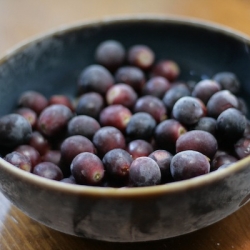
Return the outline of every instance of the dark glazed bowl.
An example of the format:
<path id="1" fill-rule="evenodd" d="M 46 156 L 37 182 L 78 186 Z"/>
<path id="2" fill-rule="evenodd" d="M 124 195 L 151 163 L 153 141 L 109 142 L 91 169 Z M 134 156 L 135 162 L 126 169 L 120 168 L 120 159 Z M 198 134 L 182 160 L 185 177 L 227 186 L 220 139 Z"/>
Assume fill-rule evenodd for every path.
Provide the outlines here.
<path id="1" fill-rule="evenodd" d="M 65 233 L 98 240 L 122 242 L 148 241 L 162 239 L 180 235 L 205 227 L 222 219 L 235 211 L 248 201 L 250 194 L 250 156 L 226 169 L 188 180 L 159 186 L 138 188 L 108 188 L 73 185 L 48 180 L 23 171 L 12 166 L 0 158 L 0 187 L 5 196 L 27 215 L 47 226 Z M 75 25 L 55 31 L 28 42 L 15 49 L 0 60 L 0 116 L 9 113 L 15 108 L 17 97 L 25 90 L 31 89 L 39 91 L 48 96 L 54 93 L 58 93 L 75 95 L 77 78 L 81 70 L 89 64 L 94 63 L 93 53 L 97 45 L 105 39 L 115 39 L 121 41 L 125 47 L 135 44 L 147 44 L 156 52 L 157 60 L 164 58 L 169 58 L 178 62 L 182 70 L 180 78 L 185 80 L 190 79 L 199 80 L 205 77 L 211 77 L 219 71 L 233 71 L 238 77 L 242 84 L 242 97 L 250 97 L 250 39 L 230 29 L 198 20 L 158 17 L 134 17 L 100 21 Z"/>

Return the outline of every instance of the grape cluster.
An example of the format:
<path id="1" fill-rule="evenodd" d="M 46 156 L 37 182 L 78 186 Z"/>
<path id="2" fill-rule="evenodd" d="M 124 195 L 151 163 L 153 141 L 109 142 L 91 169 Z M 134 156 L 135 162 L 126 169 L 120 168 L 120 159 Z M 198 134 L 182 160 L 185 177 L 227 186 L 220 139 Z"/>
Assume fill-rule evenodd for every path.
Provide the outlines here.
<path id="1" fill-rule="evenodd" d="M 74 100 L 67 96 L 56 93 L 48 98 L 41 93 L 33 90 L 23 92 L 17 101 L 17 108 L 11 113 L 0 118 L 0 148 L 4 159 L 20 169 L 30 172 L 41 177 L 72 184 L 87 185 L 107 187 L 133 187 L 159 185 L 192 178 L 225 168 L 250 154 L 250 124 L 246 117 L 247 113 L 246 103 L 238 95 L 240 88 L 240 83 L 236 75 L 231 72 L 219 72 L 209 79 L 204 79 L 194 84 L 188 84 L 188 79 L 181 82 L 179 78 L 181 69 L 175 61 L 167 59 L 157 60 L 154 52 L 148 45 L 136 44 L 127 49 L 118 41 L 106 40 L 98 45 L 94 54 L 95 64 L 89 65 L 83 69 L 76 84 L 77 95 Z"/>

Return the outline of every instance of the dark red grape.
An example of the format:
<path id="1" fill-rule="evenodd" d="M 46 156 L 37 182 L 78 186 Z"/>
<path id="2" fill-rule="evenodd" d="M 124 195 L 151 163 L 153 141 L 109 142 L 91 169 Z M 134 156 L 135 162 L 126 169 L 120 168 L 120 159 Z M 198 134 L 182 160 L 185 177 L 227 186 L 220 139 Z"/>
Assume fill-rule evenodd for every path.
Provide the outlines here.
<path id="1" fill-rule="evenodd" d="M 101 111 L 104 107 L 104 100 L 102 96 L 98 93 L 94 92 L 91 92 L 81 95 L 77 103 L 76 110 L 77 115 L 85 115 L 98 119 Z"/>
<path id="2" fill-rule="evenodd" d="M 166 92 L 165 93 L 162 99 L 162 100 L 168 111 L 169 112 L 171 112 L 175 103 L 182 97 L 186 96 L 190 96 L 191 93 L 187 86 L 188 85 L 182 84 L 176 84 L 178 85 L 174 85 Z"/>
<path id="3" fill-rule="evenodd" d="M 169 81 L 165 78 L 160 76 L 156 76 L 149 79 L 146 83 L 143 89 L 143 95 L 151 95 L 160 98 L 160 99 L 163 98 L 164 94 L 170 89 L 170 85 Z"/>
<path id="4" fill-rule="evenodd" d="M 240 83 L 237 77 L 234 73 L 230 72 L 219 72 L 213 76 L 213 80 L 217 82 L 218 82 L 222 89 L 228 90 L 232 93 L 235 94 L 239 92 L 240 88 Z"/>
<path id="5" fill-rule="evenodd" d="M 55 165 L 59 165 L 60 163 L 61 156 L 61 152 L 58 150 L 49 150 L 41 157 L 41 161 L 46 162 L 51 162 L 55 164 Z"/>
<path id="6" fill-rule="evenodd" d="M 124 136 L 121 131 L 114 127 L 110 126 L 106 126 L 99 129 L 95 134 L 93 138 L 93 143 L 97 150 L 98 154 L 102 157 L 109 151 L 113 149 L 118 148 L 125 149 L 126 145 Z"/>
<path id="7" fill-rule="evenodd" d="M 157 163 L 152 159 L 148 157 L 139 157 L 133 161 L 130 167 L 129 177 L 130 185 L 136 187 L 151 186 L 160 184 L 161 180 L 161 172 L 159 167 Z"/>
<path id="8" fill-rule="evenodd" d="M 170 170 L 170 163 L 172 159 L 173 155 L 169 152 L 165 150 L 157 150 L 153 152 L 152 152 L 148 157 L 153 159 L 158 165 L 160 169 L 161 173 L 161 183 L 163 183 L 172 182 L 173 180 Z"/>
<path id="9" fill-rule="evenodd" d="M 143 70 L 148 70 L 153 64 L 155 59 L 155 55 L 151 48 L 145 45 L 133 45 L 133 46 L 129 48 L 127 54 L 128 52 L 127 59 L 129 64 L 137 67 Z"/>
<path id="10" fill-rule="evenodd" d="M 192 92 L 192 96 L 195 97 L 196 97 L 203 101 L 204 104 L 207 104 L 208 101 L 213 94 L 221 90 L 221 89 L 220 85 L 216 82 L 212 80 L 207 79 L 201 81 L 196 84 Z"/>
<path id="11" fill-rule="evenodd" d="M 9 153 L 3 158 L 4 160 L 21 169 L 28 172 L 31 172 L 32 168 L 32 166 L 29 158 L 26 156 L 18 152 L 14 151 L 10 153 Z"/>
<path id="12" fill-rule="evenodd" d="M 100 128 L 101 127 L 97 120 L 89 116 L 83 115 L 79 115 L 74 117 L 68 122 L 67 129 L 68 129 L 68 133 L 70 136 L 75 135 L 81 135 L 86 137 L 91 140 L 93 137 L 93 136 Z"/>
<path id="13" fill-rule="evenodd" d="M 208 100 L 207 105 L 207 112 L 208 116 L 210 116 L 216 118 L 225 110 L 229 108 L 238 108 L 238 102 L 237 97 L 227 90 L 221 90 L 212 95 L 210 99 Z"/>
<path id="14" fill-rule="evenodd" d="M 48 105 L 48 101 L 46 97 L 42 94 L 36 91 L 30 90 L 23 92 L 20 96 L 18 101 L 18 105 L 21 107 L 25 107 L 29 108 L 33 110 L 39 115 L 43 109 L 47 107 Z"/>
<path id="15" fill-rule="evenodd" d="M 40 155 L 44 155 L 51 147 L 49 142 L 41 133 L 37 131 L 33 131 L 30 138 L 29 142 L 28 142 L 30 146 L 34 147 L 40 154 Z"/>
<path id="16" fill-rule="evenodd" d="M 40 163 L 34 167 L 33 172 L 33 174 L 37 175 L 41 177 L 53 180 L 61 181 L 59 180 L 63 179 L 63 175 L 62 172 L 58 166 L 53 163 L 49 162 L 42 162 Z"/>
<path id="17" fill-rule="evenodd" d="M 17 114 L 21 115 L 28 120 L 28 121 L 33 129 L 35 129 L 35 128 L 37 124 L 37 115 L 35 111 L 29 108 L 27 108 L 23 107 L 18 109 L 14 112 Z"/>
<path id="18" fill-rule="evenodd" d="M 172 82 L 175 80 L 176 80 L 180 73 L 180 69 L 177 63 L 171 60 L 163 60 L 159 62 L 154 66 L 154 67 L 152 71 L 154 77 L 155 76 L 160 76 L 164 77 L 170 81 Z"/>
<path id="19" fill-rule="evenodd" d="M 69 108 L 64 105 L 60 104 L 55 104 L 50 106 L 49 106 L 43 110 L 38 119 L 38 126 L 40 131 L 45 135 L 50 137 L 52 136 L 56 136 L 65 131 L 66 130 L 68 121 L 73 117 L 73 113 L 72 112 Z"/>
<path id="20" fill-rule="evenodd" d="M 145 112 L 150 114 L 156 121 L 158 123 L 166 119 L 167 117 L 167 111 L 165 106 L 163 102 L 158 98 L 153 96 L 147 95 L 145 96 L 143 96 L 138 99 L 134 107 L 134 111 L 135 113 L 140 112 Z"/>
<path id="21" fill-rule="evenodd" d="M 69 97 L 65 95 L 53 95 L 49 98 L 48 102 L 49 100 L 49 105 L 57 104 L 61 104 L 67 106 L 73 113 L 74 111 L 74 107 L 73 103 Z"/>
<path id="22" fill-rule="evenodd" d="M 153 148 L 151 144 L 144 140 L 138 139 L 130 142 L 129 143 L 127 147 L 127 150 L 134 160 L 135 159 L 139 157 L 146 156 L 147 156 L 153 152 Z"/>
<path id="23" fill-rule="evenodd" d="M 101 111 L 99 121 L 100 119 L 100 124 L 103 126 L 112 126 L 117 128 L 122 131 L 125 131 L 127 125 L 132 115 L 131 111 L 127 108 L 122 105 L 117 104 L 115 105 L 116 104 L 108 106 Z"/>
<path id="24" fill-rule="evenodd" d="M 128 123 L 126 129 L 126 135 L 131 139 L 141 139 L 148 140 L 152 137 L 156 124 L 156 122 L 154 118 L 149 114 L 145 112 L 139 112 L 132 115 L 129 122 Z"/>
<path id="25" fill-rule="evenodd" d="M 104 176 L 104 167 L 102 161 L 94 154 L 88 152 L 84 152 L 79 154 L 74 158 L 70 167 L 71 171 L 72 174 L 76 181 L 76 183 L 84 185 L 96 185 L 100 184 Z"/>
<path id="26" fill-rule="evenodd" d="M 217 119 L 217 131 L 218 137 L 223 145 L 229 143 L 227 142 L 234 143 L 242 137 L 244 133 L 246 126 L 246 119 L 244 115 L 238 110 L 234 108 L 228 108 L 219 115 Z"/>
<path id="27" fill-rule="evenodd" d="M 204 116 L 204 112 L 203 108 L 201 104 L 197 99 L 193 97 L 186 96 L 181 98 L 174 104 L 172 112 L 173 117 L 181 123 L 185 125 L 192 125 L 198 122 L 200 118 Z"/>
<path id="28" fill-rule="evenodd" d="M 155 130 L 154 135 L 155 140 L 157 145 L 159 148 L 167 150 L 171 152 L 171 153 L 175 153 L 175 148 L 176 140 L 183 134 L 187 132 L 186 128 L 179 122 L 174 119 L 168 119 L 158 124 Z"/>
<path id="29" fill-rule="evenodd" d="M 0 119 L 0 146 L 2 146 L 8 148 L 12 148 L 22 144 L 24 144 L 28 142 L 31 136 L 32 130 L 32 128 L 29 122 L 22 116 L 18 114 L 9 114 L 2 116 Z"/>
<path id="30" fill-rule="evenodd" d="M 146 79 L 143 71 L 137 67 L 131 66 L 125 66 L 118 68 L 118 69 L 115 74 L 115 81 L 118 83 L 123 83 L 127 84 L 133 88 L 136 92 L 141 93 L 142 90 L 146 81 Z"/>
<path id="31" fill-rule="evenodd" d="M 130 86 L 126 84 L 121 83 L 117 83 L 119 84 L 116 84 L 109 89 L 106 94 L 106 100 L 108 105 L 120 104 L 130 109 L 133 107 L 136 101 L 138 96 L 134 89 Z"/>
<path id="32" fill-rule="evenodd" d="M 102 160 L 107 173 L 112 179 L 117 180 L 121 180 L 126 179 L 128 178 L 130 166 L 133 160 L 130 154 L 126 151 L 122 149 L 114 149 L 112 150 L 111 150 L 105 154 Z"/>
<path id="33" fill-rule="evenodd" d="M 113 40 L 106 40 L 98 45 L 95 52 L 95 58 L 96 62 L 102 65 L 111 71 L 115 70 L 122 65 L 125 60 L 125 55 L 126 53 L 124 47 L 119 41 Z"/>
<path id="34" fill-rule="evenodd" d="M 78 90 L 80 94 L 87 92 L 96 92 L 102 95 L 105 95 L 107 91 L 114 83 L 114 79 L 110 72 L 104 67 L 103 66 L 94 64 L 95 65 L 90 65 L 83 69 L 80 75 L 78 82 Z"/>
<path id="35" fill-rule="evenodd" d="M 187 150 L 178 153 L 174 155 L 171 161 L 170 168 L 171 173 L 174 180 L 178 181 L 188 179 L 202 175 L 209 173 L 210 169 L 210 164 L 208 158 L 204 155 L 199 152 L 191 150 Z"/>
<path id="36" fill-rule="evenodd" d="M 64 178 L 59 181 L 61 182 L 71 184 L 76 184 L 75 178 L 73 176 L 69 176 L 69 177 Z"/>
<path id="37" fill-rule="evenodd" d="M 242 99 L 244 98 L 238 97 L 237 96 L 238 104 L 238 108 L 242 113 L 243 115 L 247 116 L 249 111 L 248 108 L 248 104 L 247 106 L 246 100 Z"/>
<path id="38" fill-rule="evenodd" d="M 244 137 L 240 139 L 236 142 L 234 146 L 235 150 L 236 153 L 240 160 L 241 159 L 242 159 L 250 155 L 250 138 L 246 138 Z"/>
<path id="39" fill-rule="evenodd" d="M 212 159 L 216 152 L 218 148 L 218 146 L 217 141 L 213 135 L 208 132 L 200 130 L 193 130 L 187 132 L 179 137 L 176 142 L 176 153 L 187 150 L 192 150 L 197 151 L 205 155 L 209 158 Z"/>
<path id="40" fill-rule="evenodd" d="M 192 127 L 192 129 L 197 130 L 201 130 L 206 131 L 210 133 L 215 136 L 216 134 L 216 126 L 217 122 L 216 119 L 215 119 L 211 117 L 201 117 L 197 123 Z"/>
<path id="41" fill-rule="evenodd" d="M 61 154 L 60 164 L 59 165 L 63 172 L 64 176 L 68 176 L 70 173 L 70 165 L 73 159 L 79 154 L 83 152 L 86 152 L 95 153 L 95 149 L 93 143 L 87 138 L 83 136 L 79 135 L 76 135 L 68 137 L 62 142 L 60 150 Z"/>
<path id="42" fill-rule="evenodd" d="M 225 164 L 233 163 L 238 161 L 238 159 L 232 155 L 231 155 L 227 153 L 219 153 L 221 154 L 216 154 L 214 158 L 211 163 L 211 171 L 215 171 L 216 170 L 220 167 Z"/>
<path id="43" fill-rule="evenodd" d="M 29 158 L 30 161 L 32 166 L 33 167 L 38 164 L 41 160 L 41 157 L 38 151 L 33 147 L 29 145 L 21 145 L 19 146 L 14 150 L 24 155 Z"/>

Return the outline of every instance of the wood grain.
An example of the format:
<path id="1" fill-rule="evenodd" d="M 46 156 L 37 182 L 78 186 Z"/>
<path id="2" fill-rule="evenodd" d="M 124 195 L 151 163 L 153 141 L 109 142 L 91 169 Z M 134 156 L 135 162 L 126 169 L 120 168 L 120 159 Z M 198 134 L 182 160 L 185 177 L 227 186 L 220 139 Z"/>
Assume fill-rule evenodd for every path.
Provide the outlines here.
<path id="1" fill-rule="evenodd" d="M 128 0 L 124 1 L 106 0 L 105 1 L 97 0 L 86 1 L 78 0 L 65 1 L 61 0 L 45 0 L 41 1 L 27 0 L 18 1 L 10 0 L 0 0 L 0 55 L 3 55 L 9 49 L 18 43 L 31 37 L 63 25 L 70 24 L 86 20 L 99 19 L 105 17 L 136 14 L 159 14 L 163 15 L 167 14 L 184 16 L 198 18 L 222 24 L 242 32 L 250 36 L 250 0 L 176 0 L 143 0 Z M 83 249 L 90 250 L 111 250 L 115 249 L 124 250 L 141 250 L 139 249 L 147 250 L 151 249 L 164 250 L 172 249 L 177 250 L 215 250 L 219 249 L 224 250 L 232 249 L 243 250 L 250 250 L 250 204 L 243 206 L 240 210 L 221 221 L 208 227 L 193 233 L 179 237 L 155 242 L 130 244 L 111 243 L 87 240 L 67 235 L 57 232 L 42 225 L 29 218 L 16 208 L 0 193 L 0 250 L 68 250 L 72 249 L 77 250 Z"/>

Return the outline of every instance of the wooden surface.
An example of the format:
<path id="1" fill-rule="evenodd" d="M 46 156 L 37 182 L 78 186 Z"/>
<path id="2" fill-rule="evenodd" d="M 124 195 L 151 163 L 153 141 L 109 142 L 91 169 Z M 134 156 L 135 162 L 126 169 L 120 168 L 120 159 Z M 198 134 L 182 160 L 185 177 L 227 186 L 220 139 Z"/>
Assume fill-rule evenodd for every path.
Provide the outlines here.
<path id="1" fill-rule="evenodd" d="M 16 0 L 0 0 L 0 55 L 18 43 L 26 39 L 62 25 L 75 23 L 84 20 L 99 19 L 105 17 L 133 14 L 170 14 L 194 17 L 200 18 L 222 24 L 238 30 L 250 36 L 250 0 L 142 0 L 128 0 L 124 1 L 114 0 L 93 0 L 89 1 L 79 0 L 45 0 L 41 1 L 27 0 L 18 1 Z M 28 217 L 11 205 L 9 201 L 0 193 L 0 250 L 95 250 L 99 249 L 104 250 L 122 249 L 143 250 L 155 249 L 160 250 L 213 250 L 217 249 L 226 250 L 232 249 L 243 250 L 250 250 L 250 203 L 244 206 L 237 212 L 223 220 L 209 227 L 187 235 L 171 239 L 156 242 L 129 244 L 110 243 L 87 240 L 70 236 L 57 232 L 39 224 Z"/>

